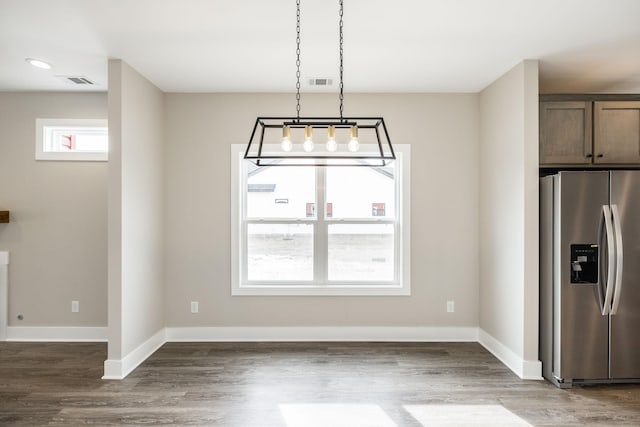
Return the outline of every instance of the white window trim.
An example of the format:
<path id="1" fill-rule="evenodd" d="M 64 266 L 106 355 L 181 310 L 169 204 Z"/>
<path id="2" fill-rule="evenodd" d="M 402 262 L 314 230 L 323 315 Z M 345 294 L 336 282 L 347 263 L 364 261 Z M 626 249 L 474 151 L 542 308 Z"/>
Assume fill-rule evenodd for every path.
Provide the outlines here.
<path id="1" fill-rule="evenodd" d="M 240 190 L 243 183 L 243 157 L 246 147 L 242 144 L 231 144 L 231 283 L 232 295 L 237 296 L 249 295 L 256 296 L 262 295 L 283 296 L 358 296 L 405 296 L 411 294 L 410 279 L 410 240 L 411 232 L 410 201 L 411 189 L 410 185 L 411 167 L 410 145 L 406 144 L 393 145 L 398 158 L 402 161 L 401 175 L 397 177 L 397 184 L 401 191 L 396 191 L 396 202 L 400 216 L 398 235 L 401 241 L 397 248 L 399 270 L 394 284 L 357 283 L 341 284 L 315 284 L 302 283 L 298 284 L 273 282 L 268 284 L 263 282 L 259 285 L 241 284 L 241 245 L 240 238 L 243 234 L 241 229 L 243 222 L 241 218 L 242 201 L 240 197 Z M 295 223 L 306 223 L 304 219 Z M 381 221 L 371 221 L 384 223 L 381 217 Z"/>
<path id="2" fill-rule="evenodd" d="M 45 141 L 44 128 L 49 126 L 90 127 L 108 127 L 108 120 L 104 119 L 44 119 L 38 118 L 36 121 L 35 159 L 46 161 L 108 161 L 108 152 L 91 153 L 85 152 L 57 152 L 45 151 L 44 147 Z"/>

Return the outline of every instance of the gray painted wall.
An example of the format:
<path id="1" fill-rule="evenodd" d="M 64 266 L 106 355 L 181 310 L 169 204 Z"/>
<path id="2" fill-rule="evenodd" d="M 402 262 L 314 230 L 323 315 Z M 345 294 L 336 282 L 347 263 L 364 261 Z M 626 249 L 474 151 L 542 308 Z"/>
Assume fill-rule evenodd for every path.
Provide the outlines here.
<path id="1" fill-rule="evenodd" d="M 267 297 L 230 296 L 230 143 L 247 143 L 256 115 L 295 115 L 295 98 L 293 94 L 165 94 L 165 319 L 168 326 L 478 326 L 478 271 L 479 117 L 478 94 L 346 94 L 345 115 L 382 115 L 387 123 L 392 141 L 412 145 L 412 241 L 412 295 L 408 297 Z M 303 94 L 301 115 L 337 115 L 338 100 L 336 95 Z M 456 300 L 456 313 L 446 313 L 446 300 Z M 200 314 L 190 314 L 190 301 L 200 301 Z"/>
<path id="2" fill-rule="evenodd" d="M 412 297 L 230 297 L 229 223 L 229 143 L 245 143 L 257 114 L 290 114 L 294 103 L 291 94 L 164 94 L 165 168 L 165 268 L 166 280 L 165 317 L 167 326 L 361 325 L 382 326 L 474 326 L 478 324 L 478 133 L 478 95 L 468 94 L 414 94 L 346 95 L 346 113 L 385 115 L 394 143 L 411 143 L 413 152 L 412 185 Z M 0 229 L 0 248 L 15 251 L 12 263 L 11 325 L 18 311 L 25 313 L 24 325 L 99 326 L 106 325 L 106 163 L 39 165 L 33 159 L 35 117 L 106 117 L 105 94 L 1 94 L 3 128 L 18 136 L 3 140 L 2 175 L 22 177 L 12 193 L 7 186 L 0 187 L 0 202 L 10 204 L 16 221 Z M 51 202 L 73 182 L 73 208 L 59 214 L 67 217 L 71 211 L 92 223 L 85 224 L 81 234 L 59 233 L 60 223 L 44 216 Z M 140 105 L 139 85 L 149 84 L 139 75 L 133 87 L 120 93 L 129 100 L 122 104 L 122 113 L 109 117 L 112 136 L 137 122 L 149 107 Z M 338 107 L 334 95 L 304 95 L 302 112 L 311 115 L 329 114 Z M 78 255 L 85 261 L 64 270 L 51 289 L 48 270 L 57 268 L 63 255 L 57 248 L 79 245 Z M 40 249 L 51 235 L 50 267 L 30 268 Z M 50 185 L 38 168 L 52 169 L 67 180 L 62 185 Z M 92 282 L 78 295 L 70 276 L 80 272 Z M 120 176 L 122 165 L 116 162 L 119 148 L 112 143 L 112 176 Z M 18 196 L 36 205 L 27 216 L 13 200 Z M 41 225 L 33 230 L 22 221 L 27 217 L 41 217 Z M 81 299 L 81 313 L 70 315 L 70 299 Z M 18 249 L 28 244 L 28 235 L 39 236 L 29 252 L 20 253 Z M 148 220 L 149 205 L 142 203 L 143 212 L 134 219 L 140 224 Z M 163 323 L 157 308 L 150 307 L 152 325 Z M 200 315 L 188 313 L 191 300 L 200 300 Z M 448 299 L 456 300 L 456 313 L 448 314 L 444 310 Z M 41 190 L 30 184 L 43 181 L 47 186 L 47 197 L 42 201 Z M 150 133 L 134 129 L 129 134 L 133 140 Z M 123 209 L 117 195 L 111 204 L 116 213 Z M 149 88 L 156 108 L 162 97 Z M 118 303 L 113 303 L 114 317 L 123 307 Z M 115 254 L 112 262 L 122 262 L 121 256 Z M 116 302 L 122 298 L 112 286 Z M 114 243 L 125 234 L 116 233 Z M 117 123 L 125 117 L 129 125 Z M 159 122 L 157 109 L 152 120 Z M 154 270 L 155 284 L 161 281 Z M 39 304 L 33 301 L 44 293 Z M 163 292 L 153 288 L 153 296 Z M 73 179 L 77 171 L 82 180 Z M 146 169 L 132 165 L 131 170 Z"/>
<path id="3" fill-rule="evenodd" d="M 107 118 L 107 96 L 103 93 L 0 93 L 0 127 L 2 134 L 0 141 L 0 209 L 11 210 L 11 223 L 0 225 L 0 249 L 11 252 L 11 264 L 9 270 L 9 326 L 107 326 L 107 162 L 65 162 L 35 161 L 36 118 Z M 71 313 L 71 300 L 80 300 L 80 313 Z M 19 314 L 23 314 L 23 320 L 16 319 Z"/>

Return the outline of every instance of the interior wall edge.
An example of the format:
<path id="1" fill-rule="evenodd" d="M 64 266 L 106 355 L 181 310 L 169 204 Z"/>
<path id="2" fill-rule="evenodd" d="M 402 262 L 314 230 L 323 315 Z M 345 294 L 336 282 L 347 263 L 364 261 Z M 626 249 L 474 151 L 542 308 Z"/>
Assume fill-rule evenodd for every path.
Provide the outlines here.
<path id="1" fill-rule="evenodd" d="M 540 360 L 527 360 L 519 356 L 505 345 L 483 329 L 479 327 L 478 336 L 478 342 L 490 352 L 506 366 L 522 379 L 531 380 L 542 380 L 542 364 Z"/>
<path id="2" fill-rule="evenodd" d="M 104 374 L 102 379 L 111 380 L 118 380 L 126 377 L 163 345 L 167 342 L 165 328 L 161 328 L 158 332 L 142 343 L 136 348 L 121 359 L 107 359 L 104 363 Z"/>

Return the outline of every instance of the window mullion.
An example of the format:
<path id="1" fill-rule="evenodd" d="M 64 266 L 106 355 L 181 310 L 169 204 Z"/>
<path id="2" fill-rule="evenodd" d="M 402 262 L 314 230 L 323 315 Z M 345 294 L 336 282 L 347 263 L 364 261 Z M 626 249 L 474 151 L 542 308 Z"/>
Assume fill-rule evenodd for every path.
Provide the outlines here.
<path id="1" fill-rule="evenodd" d="M 316 186 L 317 220 L 315 226 L 314 234 L 315 238 L 314 243 L 314 278 L 317 283 L 326 283 L 328 274 L 328 246 L 327 223 L 325 219 L 326 213 L 325 180 L 325 172 L 326 168 L 322 167 L 316 167 Z"/>

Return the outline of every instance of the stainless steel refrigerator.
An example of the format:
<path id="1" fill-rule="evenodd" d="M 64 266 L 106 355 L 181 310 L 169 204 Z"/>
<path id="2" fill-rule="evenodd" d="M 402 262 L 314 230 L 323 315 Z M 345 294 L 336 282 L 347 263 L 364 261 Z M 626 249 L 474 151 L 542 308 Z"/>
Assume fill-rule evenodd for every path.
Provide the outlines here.
<path id="1" fill-rule="evenodd" d="M 575 384 L 610 382 L 640 382 L 640 171 L 565 171 L 541 178 L 540 196 L 540 356 L 543 366 L 543 377 L 560 387 L 570 387 Z"/>

